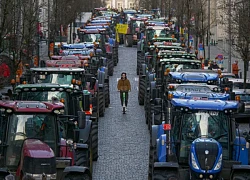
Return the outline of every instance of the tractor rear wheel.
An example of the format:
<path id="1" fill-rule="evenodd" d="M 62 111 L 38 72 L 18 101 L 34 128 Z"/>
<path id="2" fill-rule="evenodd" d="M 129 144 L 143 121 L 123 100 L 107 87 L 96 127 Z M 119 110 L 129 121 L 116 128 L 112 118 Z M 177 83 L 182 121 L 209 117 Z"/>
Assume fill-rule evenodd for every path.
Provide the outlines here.
<path id="1" fill-rule="evenodd" d="M 64 180 L 91 180 L 92 179 L 91 176 L 86 173 L 82 174 L 83 173 L 71 173 L 67 174 L 64 178 Z"/>
<path id="2" fill-rule="evenodd" d="M 91 160 L 92 162 L 91 152 L 89 150 L 83 149 L 76 149 L 75 152 L 75 165 L 78 166 L 87 167 L 91 169 L 92 169 L 92 164 Z"/>
<path id="3" fill-rule="evenodd" d="M 92 141 L 91 139 L 92 143 L 92 147 L 93 161 L 97 161 L 98 157 L 98 123 L 96 122 L 92 122 L 92 126 L 91 133 Z"/>
<path id="4" fill-rule="evenodd" d="M 99 115 L 100 117 L 104 117 L 105 108 L 105 104 L 104 93 L 103 91 L 99 91 Z"/>
<path id="5" fill-rule="evenodd" d="M 153 176 L 152 180 L 177 180 L 179 179 L 178 176 L 177 172 L 164 170 L 156 170 L 153 172 Z"/>
<path id="6" fill-rule="evenodd" d="M 139 73 L 141 62 L 141 52 L 137 52 L 137 67 L 136 70 L 138 76 L 139 74 Z"/>
<path id="7" fill-rule="evenodd" d="M 108 69 L 108 74 L 109 76 L 113 76 L 114 68 L 114 63 L 112 57 L 111 59 L 107 59 Z"/>
<path id="8" fill-rule="evenodd" d="M 145 78 L 141 76 L 139 78 L 139 86 L 138 97 L 139 105 L 144 105 L 144 100 L 146 85 Z"/>
<path id="9" fill-rule="evenodd" d="M 105 100 L 105 107 L 108 107 L 109 105 L 109 100 L 110 102 L 109 97 L 109 83 L 105 83 L 104 86 Z"/>

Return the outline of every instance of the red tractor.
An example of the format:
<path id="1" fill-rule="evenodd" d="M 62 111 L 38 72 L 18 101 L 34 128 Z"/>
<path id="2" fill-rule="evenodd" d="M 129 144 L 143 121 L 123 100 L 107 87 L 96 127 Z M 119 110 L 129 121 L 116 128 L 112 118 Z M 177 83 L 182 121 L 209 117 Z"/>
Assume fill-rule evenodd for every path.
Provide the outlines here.
<path id="1" fill-rule="evenodd" d="M 29 101 L 9 101 L 8 99 L 0 102 L 0 179 L 3 179 L 12 174 L 17 179 L 21 180 L 26 176 L 30 176 L 36 179 L 61 179 L 76 178 L 82 180 L 91 179 L 91 155 L 87 144 L 77 143 L 82 136 L 80 132 L 81 129 L 85 128 L 85 122 L 86 120 L 84 112 L 78 112 L 78 117 L 68 117 L 64 115 L 64 105 L 55 99 L 51 103 L 47 102 Z"/>

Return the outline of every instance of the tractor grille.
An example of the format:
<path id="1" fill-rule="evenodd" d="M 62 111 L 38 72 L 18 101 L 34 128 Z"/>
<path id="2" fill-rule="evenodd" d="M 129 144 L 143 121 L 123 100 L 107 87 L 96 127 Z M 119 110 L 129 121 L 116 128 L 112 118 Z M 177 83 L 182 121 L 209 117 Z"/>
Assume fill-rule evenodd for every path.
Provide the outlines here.
<path id="1" fill-rule="evenodd" d="M 212 142 L 197 142 L 195 146 L 196 153 L 200 167 L 204 170 L 211 170 L 213 167 L 215 163 L 218 153 L 218 147 L 216 143 Z M 207 155 L 205 152 L 205 151 L 209 153 Z"/>
<path id="2" fill-rule="evenodd" d="M 51 158 L 37 158 L 27 157 L 28 156 L 24 157 L 23 171 L 27 173 L 36 174 L 44 174 L 42 173 L 49 174 L 55 174 L 56 172 L 56 161 L 55 157 Z"/>

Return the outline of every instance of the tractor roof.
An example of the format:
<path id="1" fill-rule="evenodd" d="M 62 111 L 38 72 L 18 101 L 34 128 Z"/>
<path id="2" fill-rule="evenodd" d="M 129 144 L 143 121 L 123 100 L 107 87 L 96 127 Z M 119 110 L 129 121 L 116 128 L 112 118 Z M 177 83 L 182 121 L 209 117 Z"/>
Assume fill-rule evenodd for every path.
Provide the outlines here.
<path id="1" fill-rule="evenodd" d="M 20 89 L 22 91 L 40 91 L 44 89 L 44 90 L 59 91 L 63 91 L 67 89 L 74 89 L 73 86 L 74 85 L 63 85 L 52 83 L 41 83 L 39 84 L 21 84 L 16 87 L 15 90 Z"/>
<path id="2" fill-rule="evenodd" d="M 244 83 L 244 79 L 228 78 L 229 81 L 235 83 Z M 246 83 L 250 83 L 250 79 L 246 79 Z"/>
<path id="3" fill-rule="evenodd" d="M 171 73 L 173 79 L 177 79 L 181 81 L 182 82 L 205 82 L 210 83 L 207 81 L 217 81 L 219 76 L 217 73 L 195 72 L 170 72 L 170 75 Z"/>
<path id="4" fill-rule="evenodd" d="M 3 107 L 8 113 L 8 109 L 10 109 L 15 112 L 30 112 L 37 113 L 48 113 L 52 112 L 57 109 L 61 109 L 65 107 L 64 106 L 63 103 L 57 102 L 50 103 L 50 102 L 29 101 L 28 101 L 0 101 L 0 106 L 1 110 Z"/>
<path id="5" fill-rule="evenodd" d="M 176 91 L 172 91 L 169 93 L 173 94 L 173 98 L 178 98 L 189 99 L 193 99 L 200 100 L 198 99 L 205 100 L 229 100 L 230 95 L 228 94 L 222 93 L 206 92 L 186 92 Z"/>
<path id="6" fill-rule="evenodd" d="M 208 88 L 212 91 L 215 89 L 213 88 L 218 88 L 219 91 L 220 88 L 216 85 L 209 85 L 205 83 L 203 84 L 190 83 L 182 84 L 175 84 L 173 83 L 172 85 L 172 83 L 168 85 L 168 88 L 170 88 L 170 86 L 174 87 L 174 89 L 177 89 L 179 87 L 183 87 L 183 88 L 187 87 L 198 88 Z"/>
<path id="7" fill-rule="evenodd" d="M 179 107 L 188 108 L 192 110 L 202 110 L 219 111 L 223 111 L 227 109 L 238 109 L 238 102 L 234 101 L 230 101 L 214 100 L 210 100 L 204 101 L 204 100 L 180 99 L 173 98 L 171 101 L 172 105 L 176 107 Z"/>
<path id="8" fill-rule="evenodd" d="M 179 63 L 183 62 L 198 63 L 200 64 L 201 63 L 200 60 L 193 59 L 181 58 L 168 58 L 170 59 L 165 58 L 163 60 L 162 58 L 160 62 L 166 62 L 170 64 L 172 64 L 174 62 Z"/>
<path id="9" fill-rule="evenodd" d="M 80 29 L 80 32 L 87 34 L 99 34 L 107 29 L 103 28 L 99 28 L 101 29 Z"/>
<path id="10" fill-rule="evenodd" d="M 42 72 L 46 73 L 50 72 L 65 73 L 70 73 L 74 74 L 83 73 L 86 71 L 82 68 L 69 68 L 53 67 L 45 67 L 43 68 L 30 68 L 30 71 L 37 73 L 35 72 Z"/>

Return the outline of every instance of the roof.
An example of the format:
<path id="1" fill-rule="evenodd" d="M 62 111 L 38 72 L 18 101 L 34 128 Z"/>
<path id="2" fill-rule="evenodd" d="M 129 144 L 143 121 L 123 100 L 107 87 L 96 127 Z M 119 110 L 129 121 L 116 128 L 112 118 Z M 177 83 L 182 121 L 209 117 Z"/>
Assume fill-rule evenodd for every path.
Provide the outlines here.
<path id="1" fill-rule="evenodd" d="M 234 83 L 244 83 L 244 79 L 230 78 L 228 78 L 228 80 Z M 250 79 L 246 79 L 246 83 L 250 83 Z"/>
<path id="2" fill-rule="evenodd" d="M 245 94 L 246 95 L 250 95 L 250 89 L 233 89 L 233 91 L 235 94 L 236 95 L 241 95 Z"/>
<path id="3" fill-rule="evenodd" d="M 200 82 L 217 81 L 218 79 L 218 74 L 212 73 L 193 72 L 170 72 L 170 75 L 171 73 L 173 79 L 177 79 L 182 81 L 185 82 L 193 81 L 194 82 Z"/>
<path id="4" fill-rule="evenodd" d="M 58 102 L 58 103 L 41 102 L 37 101 L 0 101 L 0 108 L 10 108 L 15 112 L 32 112 L 45 113 L 49 113 L 56 109 L 60 109 L 65 107 L 64 106 L 63 103 Z"/>
<path id="5" fill-rule="evenodd" d="M 234 101 L 230 101 L 214 100 L 209 100 L 205 101 L 203 100 L 179 99 L 174 98 L 174 99 L 171 100 L 172 105 L 176 107 L 187 107 L 192 110 L 204 110 L 219 111 L 223 111 L 227 109 L 237 109 L 238 107 L 238 102 Z"/>
<path id="6" fill-rule="evenodd" d="M 211 91 L 215 88 L 220 88 L 216 85 L 201 84 L 192 83 L 182 84 L 176 84 L 172 83 L 167 86 L 174 86 L 175 88 L 175 89 L 179 87 L 180 86 L 185 86 L 183 87 L 187 86 L 200 87 L 209 87 L 207 88 L 211 89 Z"/>
<path id="7" fill-rule="evenodd" d="M 169 93 L 173 94 L 173 98 L 177 98 L 190 99 L 194 99 L 211 100 L 217 100 L 215 99 L 222 100 L 229 100 L 230 96 L 229 94 L 221 93 L 205 92 L 186 92 L 176 91 L 172 91 Z"/>
<path id="8" fill-rule="evenodd" d="M 55 67 L 43 67 L 45 68 L 39 67 L 41 68 L 30 68 L 30 71 L 33 72 L 55 72 L 59 73 L 57 72 L 61 73 L 60 72 L 64 73 L 62 72 L 67 73 L 82 73 L 80 72 L 84 73 L 86 71 L 82 68 L 65 68 L 57 67 L 59 68 Z"/>
<path id="9" fill-rule="evenodd" d="M 73 86 L 74 85 L 63 85 L 51 83 L 41 83 L 39 84 L 21 84 L 16 87 L 15 90 L 18 89 L 20 89 L 22 91 L 39 91 L 44 90 L 49 91 L 47 90 L 56 91 L 63 91 L 67 89 L 74 89 Z"/>

